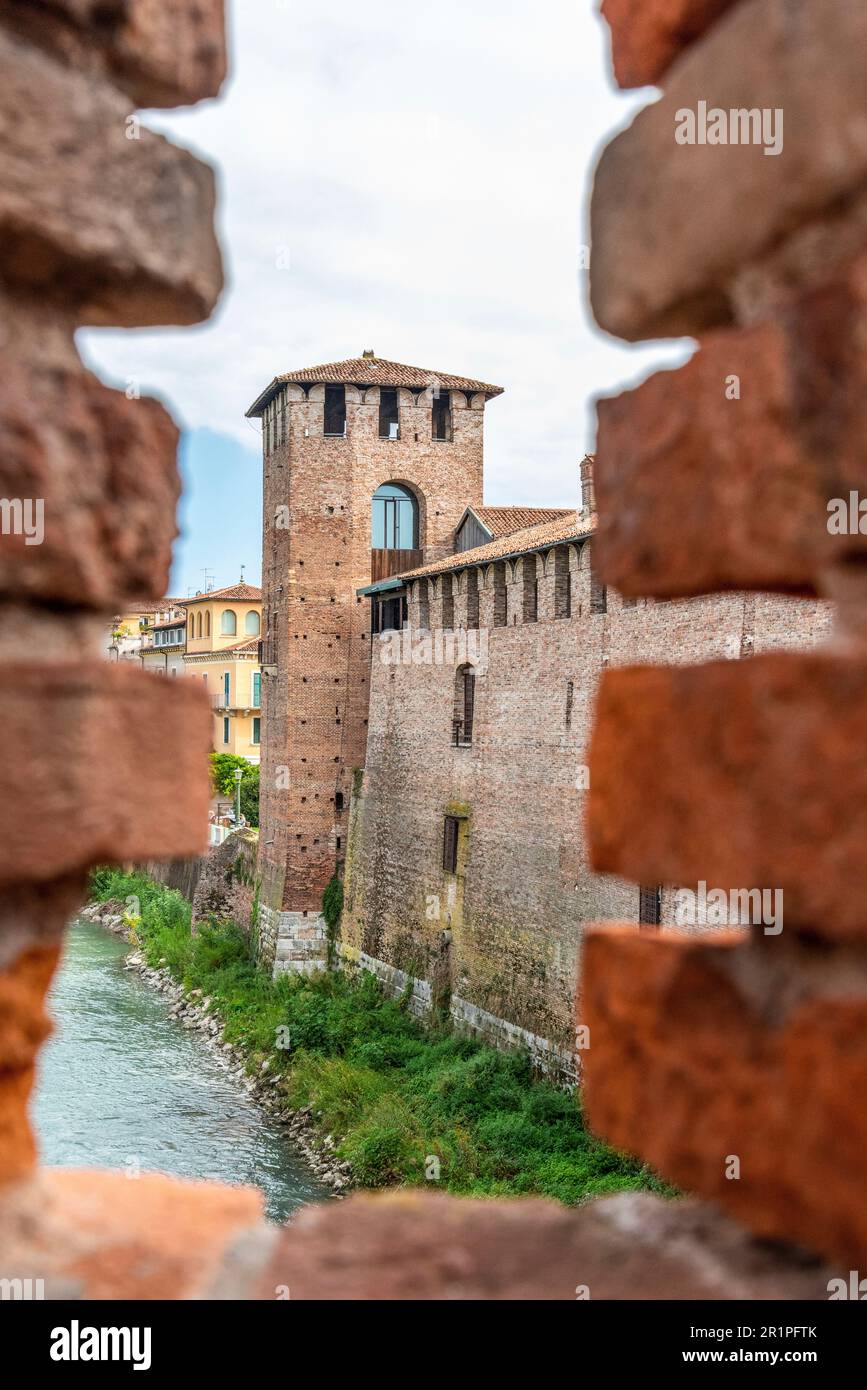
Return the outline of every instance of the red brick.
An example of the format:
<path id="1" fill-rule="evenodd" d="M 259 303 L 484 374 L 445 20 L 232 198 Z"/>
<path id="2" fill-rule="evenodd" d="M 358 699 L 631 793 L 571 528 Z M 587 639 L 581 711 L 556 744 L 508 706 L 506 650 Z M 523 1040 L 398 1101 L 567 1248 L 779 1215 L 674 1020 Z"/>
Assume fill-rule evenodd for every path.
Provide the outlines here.
<path id="1" fill-rule="evenodd" d="M 9 740 L 4 766 L 5 793 L 0 802 L 0 833 L 4 846 L 0 885 L 48 880 L 97 863 L 192 856 L 203 852 L 206 844 L 209 795 L 208 752 L 211 746 L 212 714 L 203 691 L 194 682 L 160 680 L 123 666 L 58 664 L 41 666 L 0 666 L 0 686 Z"/>
<path id="2" fill-rule="evenodd" d="M 846 0 L 798 4 L 796 22 L 789 0 L 739 4 L 684 54 L 671 72 L 661 99 L 639 112 L 632 124 L 607 146 L 596 169 L 591 205 L 590 293 L 593 311 L 602 329 L 629 340 L 695 334 L 733 320 L 729 290 L 733 277 L 784 239 L 859 190 L 867 177 L 867 147 L 861 135 L 867 107 L 860 55 L 867 43 L 867 10 Z M 783 152 L 769 158 L 758 144 L 677 144 L 678 111 L 697 110 L 701 100 L 710 108 L 783 111 Z"/>
<path id="3" fill-rule="evenodd" d="M 0 152 L 0 264 L 6 285 L 28 286 L 42 296 L 60 299 L 78 323 L 124 326 L 187 324 L 208 317 L 222 288 L 221 261 L 213 227 L 215 199 L 213 174 L 209 167 L 164 138 L 140 126 L 138 139 L 128 139 L 129 102 L 106 84 L 64 68 L 42 52 L 0 31 L 0 120 L 15 124 L 15 141 L 5 141 Z"/>
<path id="4" fill-rule="evenodd" d="M 823 653 L 776 653 L 695 667 L 638 667 L 606 671 L 601 681 L 590 748 L 589 841 L 593 868 L 644 883 L 669 883 L 693 889 L 703 879 L 711 888 L 783 890 L 784 930 L 792 929 L 843 940 L 867 939 L 867 886 L 864 875 L 864 845 L 867 840 L 867 768 L 861 752 L 867 743 L 867 658 L 828 650 Z"/>
<path id="5" fill-rule="evenodd" d="M 602 0 L 601 12 L 611 29 L 613 63 L 617 82 L 623 88 L 635 87 L 658 82 L 679 53 L 708 29 L 718 17 L 735 4 L 737 0 Z"/>
<path id="6" fill-rule="evenodd" d="M 224 21 L 224 0 L 43 0 L 38 8 L 29 0 L 0 0 L 0 21 L 84 71 L 108 73 L 139 107 L 168 107 L 190 103 L 217 95 L 225 77 L 227 60 Z"/>
<path id="7" fill-rule="evenodd" d="M 580 1021 L 589 1027 L 590 1044 L 585 1054 L 585 1104 L 591 1128 L 616 1147 L 641 1156 L 671 1182 L 714 1201 L 762 1236 L 808 1245 L 847 1268 L 867 1259 L 867 1123 L 862 1108 L 851 1103 L 867 1087 L 867 978 L 862 970 L 839 982 L 839 993 L 803 998 L 803 988 L 775 989 L 771 971 L 766 989 L 759 988 L 755 949 L 737 942 L 639 934 L 632 929 L 600 929 L 587 934 Z M 740 1160 L 740 1178 L 725 1176 L 731 1155 Z"/>
<path id="8" fill-rule="evenodd" d="M 178 430 L 163 406 L 150 399 L 130 400 L 76 365 L 20 362 L 21 345 L 0 355 L 0 428 L 4 443 L 0 464 L 0 496 L 44 501 L 44 539 L 41 545 L 27 545 L 25 535 L 4 535 L 0 547 L 0 595 L 116 612 L 126 599 L 161 598 L 167 588 L 172 542 L 177 532 L 175 510 L 180 489 L 176 461 Z"/>
<path id="9" fill-rule="evenodd" d="M 760 1246 L 727 1221 L 696 1202 L 670 1202 L 642 1193 L 626 1193 L 571 1209 L 543 1200 L 478 1201 L 414 1192 L 385 1195 L 357 1195 L 345 1203 L 304 1208 L 282 1233 L 269 1263 L 253 1287 L 252 1297 L 273 1298 L 278 1287 L 288 1288 L 290 1300 L 513 1300 L 640 1299 L 827 1298 L 828 1271 Z"/>

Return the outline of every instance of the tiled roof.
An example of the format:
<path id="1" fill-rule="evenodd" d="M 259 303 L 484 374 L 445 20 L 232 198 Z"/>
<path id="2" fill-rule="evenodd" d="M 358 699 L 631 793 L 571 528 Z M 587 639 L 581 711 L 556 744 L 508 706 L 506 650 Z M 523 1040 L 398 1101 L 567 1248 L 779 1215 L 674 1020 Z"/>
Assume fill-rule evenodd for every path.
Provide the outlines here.
<path id="1" fill-rule="evenodd" d="M 490 397 L 501 394 L 504 388 L 477 380 L 372 357 L 363 356 L 338 362 L 311 367 L 280 374 L 264 390 L 246 413 L 248 417 L 260 414 L 280 388 L 288 383 L 317 384 L 315 383 L 401 386 L 420 390 L 438 384 L 441 389 L 485 394 Z"/>
<path id="2" fill-rule="evenodd" d="M 260 639 L 258 635 L 226 648 L 217 649 L 217 654 L 224 654 L 228 652 L 244 652 L 257 650 Z"/>
<path id="3" fill-rule="evenodd" d="M 494 539 L 543 523 L 574 515 L 569 508 L 545 508 L 502 506 L 478 506 L 470 509 L 490 532 Z"/>
<path id="4" fill-rule="evenodd" d="M 194 594 L 183 601 L 185 605 L 217 599 L 235 600 L 245 602 L 262 602 L 262 592 L 261 588 L 244 583 L 240 583 L 225 588 Z"/>
<path id="5" fill-rule="evenodd" d="M 577 510 L 562 514 L 555 520 L 536 525 L 498 538 L 487 544 L 405 572 L 399 576 L 402 580 L 420 578 L 476 565 L 489 563 L 507 556 L 513 556 L 591 535 L 595 528 L 595 517 L 583 517 Z"/>

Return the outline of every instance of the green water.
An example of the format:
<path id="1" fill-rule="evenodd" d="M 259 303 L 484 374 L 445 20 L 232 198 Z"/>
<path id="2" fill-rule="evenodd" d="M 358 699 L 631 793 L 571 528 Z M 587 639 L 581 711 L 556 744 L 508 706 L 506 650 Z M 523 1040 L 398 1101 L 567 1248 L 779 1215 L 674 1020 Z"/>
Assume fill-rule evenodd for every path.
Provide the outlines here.
<path id="1" fill-rule="evenodd" d="M 200 1035 L 170 1018 L 167 998 L 122 966 L 127 944 L 98 925 L 81 920 L 69 929 L 63 964 L 54 983 L 49 1004 L 56 1031 L 42 1051 L 33 1111 L 43 1162 L 52 1165 L 158 1170 L 178 1176 L 260 1186 L 264 1190 L 268 1215 L 280 1221 L 302 1203 L 328 1196 L 282 1130 L 255 1102 L 220 1057 L 205 1046 Z"/>

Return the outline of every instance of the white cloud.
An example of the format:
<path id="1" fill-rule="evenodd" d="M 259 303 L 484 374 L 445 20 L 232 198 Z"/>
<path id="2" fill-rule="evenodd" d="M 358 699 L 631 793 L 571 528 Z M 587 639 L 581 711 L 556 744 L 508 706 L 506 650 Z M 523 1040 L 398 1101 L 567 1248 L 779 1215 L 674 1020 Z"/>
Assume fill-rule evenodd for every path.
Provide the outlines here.
<path id="1" fill-rule="evenodd" d="M 574 0 L 507 0 L 471 5 L 444 0 L 434 8 L 375 0 L 362 7 L 340 0 L 315 11 L 295 0 L 255 0 L 233 6 L 233 75 L 221 101 L 180 113 L 149 113 L 146 121 L 206 156 L 220 171 L 220 224 L 230 283 L 215 319 L 199 329 L 136 332 L 90 331 L 81 335 L 83 349 L 98 371 L 116 381 L 134 377 L 169 400 L 186 425 L 223 431 L 249 444 L 254 427 L 243 412 L 275 373 L 374 350 L 384 357 L 497 382 L 508 392 L 488 408 L 487 500 L 544 503 L 573 500 L 577 493 L 576 463 L 593 441 L 591 398 L 682 354 L 682 347 L 622 348 L 593 328 L 584 305 L 578 246 L 585 241 L 584 204 L 596 151 L 647 97 L 623 96 L 611 85 L 605 25 Z"/>

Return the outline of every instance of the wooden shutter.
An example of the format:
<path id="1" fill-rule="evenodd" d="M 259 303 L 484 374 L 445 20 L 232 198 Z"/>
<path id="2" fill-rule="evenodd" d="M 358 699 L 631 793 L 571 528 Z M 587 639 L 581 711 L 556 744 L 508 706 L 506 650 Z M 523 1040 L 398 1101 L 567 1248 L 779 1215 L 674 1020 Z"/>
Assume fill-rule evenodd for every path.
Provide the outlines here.
<path id="1" fill-rule="evenodd" d="M 458 821 L 456 817 L 446 816 L 444 824 L 443 857 L 443 867 L 446 872 L 455 873 L 457 864 L 457 853 Z"/>

